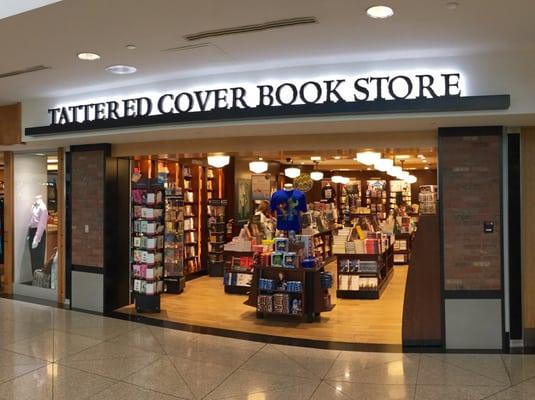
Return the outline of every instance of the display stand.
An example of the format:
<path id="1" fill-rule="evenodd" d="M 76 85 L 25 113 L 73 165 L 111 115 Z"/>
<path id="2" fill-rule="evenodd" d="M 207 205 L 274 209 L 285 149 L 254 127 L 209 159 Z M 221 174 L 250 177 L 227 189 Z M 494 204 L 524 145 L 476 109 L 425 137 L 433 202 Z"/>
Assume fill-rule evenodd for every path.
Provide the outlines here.
<path id="1" fill-rule="evenodd" d="M 160 295 L 163 290 L 163 265 L 164 233 L 164 193 L 162 185 L 146 180 L 132 185 L 132 213 L 133 217 L 132 236 L 132 262 L 133 292 L 137 312 L 160 312 Z"/>
<path id="2" fill-rule="evenodd" d="M 323 312 L 331 311 L 335 305 L 331 304 L 328 288 L 322 287 L 323 266 L 312 268 L 294 268 L 254 266 L 253 283 L 250 290 L 249 299 L 244 303 L 257 309 L 256 317 L 261 319 L 267 316 L 279 316 L 289 318 L 304 319 L 308 322 L 313 322 Z M 267 289 L 261 281 L 287 282 L 285 287 L 275 286 Z"/>
<path id="3" fill-rule="evenodd" d="M 201 268 L 199 260 L 199 247 L 198 243 L 199 235 L 199 226 L 200 210 L 198 200 L 199 193 L 198 180 L 199 166 L 183 166 L 184 212 L 184 247 L 185 251 L 184 258 L 184 274 L 188 280 L 195 274 L 199 272 Z"/>
<path id="4" fill-rule="evenodd" d="M 405 265 L 409 264 L 411 252 L 412 245 L 413 235 L 412 233 L 400 233 L 395 235 L 395 241 L 393 247 L 393 261 L 394 265 Z"/>
<path id="5" fill-rule="evenodd" d="M 387 250 L 380 254 L 337 254 L 338 287 L 337 294 L 337 298 L 360 299 L 379 299 L 382 293 L 388 284 L 393 274 L 393 246 L 389 246 Z"/>
<path id="6" fill-rule="evenodd" d="M 321 257 L 325 264 L 330 262 L 334 260 L 333 255 L 333 230 L 328 230 L 323 232 L 313 234 L 314 252 L 315 257 Z"/>
<path id="7" fill-rule="evenodd" d="M 212 199 L 208 201 L 207 213 L 208 217 L 207 231 L 208 229 L 208 252 L 207 267 L 209 276 L 216 277 L 224 277 L 224 263 L 225 265 L 224 255 L 225 233 L 226 233 L 225 210 L 228 203 L 227 200 L 219 199 Z"/>
<path id="8" fill-rule="evenodd" d="M 254 271 L 252 266 L 253 252 L 251 251 L 230 251 L 224 250 L 224 257 L 225 262 L 224 271 L 224 292 L 230 294 L 248 294 L 251 288 Z"/>
<path id="9" fill-rule="evenodd" d="M 171 195 L 166 195 L 165 200 L 165 228 L 164 261 L 164 279 L 166 292 L 177 294 L 183 291 L 185 287 L 184 264 L 184 201 L 183 196 Z"/>

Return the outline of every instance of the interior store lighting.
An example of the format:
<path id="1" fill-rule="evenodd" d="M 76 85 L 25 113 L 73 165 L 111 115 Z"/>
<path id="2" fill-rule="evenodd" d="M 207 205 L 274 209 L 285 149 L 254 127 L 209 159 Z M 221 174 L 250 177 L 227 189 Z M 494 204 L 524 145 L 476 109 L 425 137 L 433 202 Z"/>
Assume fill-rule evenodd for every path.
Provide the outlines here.
<path id="1" fill-rule="evenodd" d="M 371 18 L 376 19 L 383 19 L 391 17 L 394 15 L 394 11 L 391 7 L 383 5 L 376 5 L 369 7 L 366 11 L 367 15 Z"/>
<path id="2" fill-rule="evenodd" d="M 297 178 L 301 174 L 301 170 L 299 168 L 295 167 L 287 167 L 286 169 L 285 167 L 284 173 L 286 177 L 293 179 Z"/>
<path id="3" fill-rule="evenodd" d="M 324 176 L 323 172 L 319 171 L 312 171 L 310 174 L 311 179 L 315 181 L 319 181 L 324 178 L 322 177 Z"/>
<path id="4" fill-rule="evenodd" d="M 215 168 L 221 168 L 229 164 L 230 160 L 230 156 L 228 155 L 212 155 L 207 157 L 207 161 L 209 165 Z"/>
<path id="5" fill-rule="evenodd" d="M 349 183 L 350 179 L 351 178 L 342 176 L 341 179 L 340 183 L 346 185 Z"/>
<path id="6" fill-rule="evenodd" d="M 388 170 L 388 168 L 392 167 L 393 165 L 393 161 L 394 160 L 390 159 L 381 158 L 374 163 L 374 166 L 376 170 L 384 172 Z"/>
<path id="7" fill-rule="evenodd" d="M 417 182 L 417 178 L 413 175 L 409 175 L 409 177 L 405 180 L 409 183 L 412 184 Z"/>
<path id="8" fill-rule="evenodd" d="M 259 159 L 255 161 L 251 161 L 249 164 L 249 170 L 254 173 L 259 174 L 266 172 L 268 169 L 268 163 L 261 158 L 259 158 Z"/>
<path id="9" fill-rule="evenodd" d="M 408 171 L 402 170 L 397 176 L 398 179 L 402 180 L 406 180 L 409 176 L 410 175 Z"/>
<path id="10" fill-rule="evenodd" d="M 397 177 L 397 176 L 402 170 L 403 169 L 399 166 L 393 166 L 389 168 L 388 168 L 386 172 L 389 175 L 393 177 Z"/>
<path id="11" fill-rule="evenodd" d="M 85 61 L 93 61 L 97 60 L 101 58 L 98 54 L 90 52 L 82 52 L 77 54 L 78 59 Z"/>
<path id="12" fill-rule="evenodd" d="M 381 153 L 369 151 L 364 151 L 366 152 L 360 152 L 356 154 L 356 160 L 365 165 L 372 165 L 381 158 Z"/>

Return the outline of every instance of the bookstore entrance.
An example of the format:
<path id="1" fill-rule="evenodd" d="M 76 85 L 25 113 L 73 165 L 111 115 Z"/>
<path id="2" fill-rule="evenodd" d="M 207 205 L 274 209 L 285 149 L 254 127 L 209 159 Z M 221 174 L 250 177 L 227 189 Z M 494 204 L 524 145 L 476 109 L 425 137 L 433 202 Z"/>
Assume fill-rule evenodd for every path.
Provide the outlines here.
<path id="1" fill-rule="evenodd" d="M 113 315 L 191 330 L 240 337 L 277 338 L 280 342 L 297 340 L 326 346 L 334 342 L 350 346 L 355 344 L 398 347 L 411 341 L 404 328 L 413 316 L 408 290 L 425 292 L 421 269 L 434 270 L 439 280 L 439 244 L 436 134 L 429 134 L 427 140 L 411 142 L 377 140 L 339 149 L 315 145 L 307 150 L 279 150 L 268 144 L 258 151 L 184 152 L 158 152 L 157 145 L 147 154 L 140 150 L 136 155 L 123 154 L 133 146 L 116 146 L 114 153 L 128 162 L 130 180 L 128 202 L 131 224 L 123 233 L 129 236 L 130 261 L 123 288 L 130 293 L 129 304 L 114 310 Z M 440 293 L 430 293 L 439 313 Z"/>

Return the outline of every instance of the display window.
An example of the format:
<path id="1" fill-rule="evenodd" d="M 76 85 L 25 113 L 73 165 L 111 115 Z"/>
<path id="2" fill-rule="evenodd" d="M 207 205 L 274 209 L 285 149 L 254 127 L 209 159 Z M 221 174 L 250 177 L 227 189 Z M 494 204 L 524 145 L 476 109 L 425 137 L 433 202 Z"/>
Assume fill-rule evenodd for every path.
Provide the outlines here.
<path id="1" fill-rule="evenodd" d="M 60 214 L 58 206 L 58 152 L 45 152 L 41 153 L 32 153 L 14 154 L 14 175 L 14 272 L 13 293 L 56 301 L 56 293 L 58 286 L 58 250 L 59 246 L 58 229 Z"/>
<path id="2" fill-rule="evenodd" d="M 210 154 L 145 156 L 137 155 L 130 158 L 130 205 L 131 211 L 130 244 L 130 304 L 115 310 L 120 313 L 198 326 L 211 327 L 241 332 L 351 343 L 401 344 L 407 283 L 410 272 L 425 267 L 421 248 L 432 243 L 438 247 L 438 232 L 428 232 L 428 220 L 438 221 L 437 153 L 436 148 L 414 148 L 284 152 L 277 154 L 225 154 L 210 158 Z"/>

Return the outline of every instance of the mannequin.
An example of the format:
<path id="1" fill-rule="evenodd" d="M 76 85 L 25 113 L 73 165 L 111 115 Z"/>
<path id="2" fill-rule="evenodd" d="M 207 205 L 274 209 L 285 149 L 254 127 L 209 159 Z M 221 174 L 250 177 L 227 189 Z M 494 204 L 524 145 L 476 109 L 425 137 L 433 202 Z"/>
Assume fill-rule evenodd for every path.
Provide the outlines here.
<path id="1" fill-rule="evenodd" d="M 334 188 L 332 187 L 330 183 L 327 183 L 326 185 L 322 187 L 321 191 L 321 195 L 322 199 L 326 201 L 328 203 L 333 203 L 335 200 L 336 196 L 336 192 Z"/>
<path id="2" fill-rule="evenodd" d="M 34 272 L 38 269 L 43 269 L 44 264 L 46 241 L 46 231 L 48 219 L 48 211 L 41 195 L 37 195 L 32 205 L 31 217 L 29 223 L 28 235 L 27 240 L 30 251 L 32 272 Z"/>
<path id="3" fill-rule="evenodd" d="M 301 228 L 300 220 L 301 213 L 308 211 L 305 196 L 300 190 L 294 188 L 294 185 L 290 183 L 286 183 L 281 190 L 276 191 L 272 196 L 271 201 L 271 210 L 276 213 L 277 221 L 277 229 L 281 231 L 290 231 L 299 232 Z"/>

